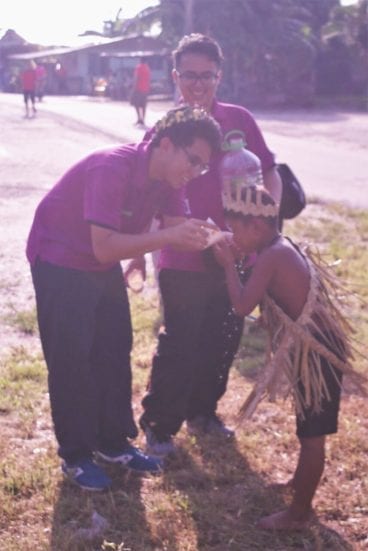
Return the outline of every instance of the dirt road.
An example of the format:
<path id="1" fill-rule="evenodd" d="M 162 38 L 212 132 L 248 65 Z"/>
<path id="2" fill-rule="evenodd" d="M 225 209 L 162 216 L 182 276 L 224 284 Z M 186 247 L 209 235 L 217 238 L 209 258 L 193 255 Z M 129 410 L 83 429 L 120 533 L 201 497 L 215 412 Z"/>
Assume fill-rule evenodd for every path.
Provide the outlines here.
<path id="1" fill-rule="evenodd" d="M 12 314 L 30 309 L 34 305 L 33 291 L 29 269 L 25 256 L 25 244 L 35 208 L 41 198 L 68 166 L 92 149 L 105 145 L 111 141 L 97 132 L 86 131 L 85 127 L 72 122 L 67 124 L 51 114 L 41 114 L 37 119 L 23 120 L 21 106 L 9 104 L 5 108 L 0 103 L 0 124 L 1 128 L 0 157 L 0 313 L 0 354 L 5 352 L 12 346 L 21 345 L 38 346 L 38 339 L 21 336 L 12 328 Z"/>
<path id="2" fill-rule="evenodd" d="M 301 180 L 309 197 L 319 197 L 326 200 L 346 201 L 355 206 L 368 208 L 368 194 L 366 190 L 368 170 L 368 113 L 351 113 L 332 110 L 300 110 L 254 111 L 256 118 L 270 146 L 275 152 L 279 161 L 288 162 Z M 52 113 L 64 127 L 74 124 L 109 141 L 137 141 L 143 136 L 143 131 L 134 127 L 135 113 L 129 104 L 121 102 L 113 102 L 102 98 L 72 97 L 49 97 L 39 108 L 39 117 Z M 149 102 L 147 121 L 150 127 L 172 104 L 168 102 Z M 0 98 L 0 106 L 11 105 L 18 108 L 21 114 L 21 96 L 2 94 Z"/>
<path id="3" fill-rule="evenodd" d="M 277 158 L 290 163 L 303 184 L 309 197 L 318 197 L 326 200 L 345 201 L 356 207 L 368 208 L 368 113 L 347 113 L 332 111 L 319 111 L 299 110 L 292 111 L 269 113 L 259 113 L 257 119 L 265 133 L 268 142 L 277 154 Z"/>

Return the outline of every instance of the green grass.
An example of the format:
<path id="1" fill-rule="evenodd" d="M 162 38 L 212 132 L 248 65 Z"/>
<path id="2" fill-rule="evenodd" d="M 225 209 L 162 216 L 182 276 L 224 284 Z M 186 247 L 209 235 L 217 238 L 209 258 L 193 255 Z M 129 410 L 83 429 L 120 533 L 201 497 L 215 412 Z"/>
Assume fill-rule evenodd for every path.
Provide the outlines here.
<path id="1" fill-rule="evenodd" d="M 13 327 L 17 330 L 27 335 L 37 335 L 38 333 L 37 318 L 36 309 L 34 308 L 30 310 L 18 310 L 11 306 L 10 307 L 10 311 L 5 318 L 5 322 L 9 325 Z"/>
<path id="2" fill-rule="evenodd" d="M 0 360 L 0 414 L 15 412 L 20 416 L 26 412 L 36 414 L 38 401 L 37 397 L 41 390 L 46 392 L 46 370 L 43 360 L 39 354 L 36 356 L 31 356 L 23 347 L 13 349 L 10 355 Z"/>
<path id="3" fill-rule="evenodd" d="M 294 413 L 289 403 L 262 403 L 251 421 L 237 429 L 237 440 L 225 444 L 209 436 L 202 439 L 189 436 L 184 429 L 178 435 L 179 454 L 168 465 L 163 476 L 140 478 L 115 467 L 106 468 L 113 481 L 113 490 L 105 494 L 84 494 L 61 477 L 49 412 L 45 367 L 39 351 L 18 348 L 0 360 L 0 551 L 99 551 L 216 551 L 357 550 L 367 549 L 368 483 L 366 460 L 368 453 L 368 420 L 366 400 L 347 391 L 343 397 L 339 433 L 328 439 L 326 469 L 314 503 L 321 522 L 301 532 L 276 534 L 258 531 L 255 522 L 262 515 L 285 506 L 291 500 L 288 491 L 275 483 L 288 480 L 293 472 L 298 450 L 294 429 Z M 285 232 L 296 239 L 316 242 L 330 260 L 341 259 L 338 271 L 363 298 L 367 300 L 368 230 L 368 214 L 339 205 L 316 204 L 310 205 L 303 215 L 285 225 Z M 142 294 L 130 294 L 134 330 L 134 350 L 132 356 L 134 375 L 134 405 L 138 416 L 161 321 L 158 298 L 150 282 Z M 226 395 L 220 406 L 220 412 L 230 425 L 235 423 L 237 412 L 262 364 L 265 347 L 265 334 L 253 324 L 248 322 Z M 362 343 L 368 341 L 367 307 L 357 300 L 353 302 L 351 315 Z M 89 540 L 85 537 L 95 511 L 109 523 L 102 535 Z M 19 320 L 12 327 L 22 335 L 27 324 Z M 358 358 L 357 368 L 367 373 L 366 362 Z M 141 434 L 137 442 L 143 444 Z"/>

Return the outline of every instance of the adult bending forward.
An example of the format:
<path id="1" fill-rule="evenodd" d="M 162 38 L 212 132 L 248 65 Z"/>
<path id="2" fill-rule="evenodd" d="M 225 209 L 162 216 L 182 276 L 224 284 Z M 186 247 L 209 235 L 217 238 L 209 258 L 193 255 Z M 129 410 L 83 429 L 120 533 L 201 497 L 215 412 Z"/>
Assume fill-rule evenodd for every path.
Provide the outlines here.
<path id="1" fill-rule="evenodd" d="M 127 440 L 138 436 L 131 405 L 131 374 L 130 355 L 132 343 L 132 330 L 127 294 L 119 261 L 166 246 L 200 249 L 205 245 L 207 233 L 200 220 L 176 218 L 185 212 L 178 190 L 207 166 L 211 154 L 220 144 L 220 134 L 217 123 L 202 110 L 185 107 L 169 112 L 157 125 L 151 141 L 133 145 L 123 145 L 95 152 L 76 164 L 66 173 L 43 199 L 37 209 L 29 237 L 27 249 L 35 289 L 41 341 L 48 369 L 51 409 L 63 472 L 82 488 L 102 491 L 112 483 L 101 467 L 94 462 L 94 454 L 109 462 L 123 464 L 136 471 L 156 472 L 160 467 L 160 462 L 143 454 Z M 146 232 L 156 212 L 161 212 L 167 227 L 153 233 Z"/>

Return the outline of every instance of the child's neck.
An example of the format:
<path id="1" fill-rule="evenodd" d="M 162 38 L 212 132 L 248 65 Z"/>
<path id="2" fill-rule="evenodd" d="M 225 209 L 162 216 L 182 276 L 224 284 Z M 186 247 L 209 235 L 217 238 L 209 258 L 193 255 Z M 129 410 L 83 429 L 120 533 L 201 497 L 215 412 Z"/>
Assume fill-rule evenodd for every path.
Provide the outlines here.
<path id="1" fill-rule="evenodd" d="M 281 236 L 281 234 L 278 230 L 274 230 L 270 229 L 270 231 L 265 233 L 259 244 L 257 251 L 260 252 L 267 248 L 271 247 L 272 245 L 278 241 Z"/>

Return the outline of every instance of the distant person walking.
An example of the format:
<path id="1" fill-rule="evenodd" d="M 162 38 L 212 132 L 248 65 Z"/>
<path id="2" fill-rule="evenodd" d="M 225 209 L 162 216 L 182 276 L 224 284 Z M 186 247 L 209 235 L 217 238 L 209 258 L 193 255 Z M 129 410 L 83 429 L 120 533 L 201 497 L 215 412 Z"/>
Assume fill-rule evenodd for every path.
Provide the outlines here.
<path id="1" fill-rule="evenodd" d="M 145 58 L 142 57 L 139 64 L 135 67 L 131 101 L 131 103 L 135 108 L 137 115 L 136 125 L 145 125 L 145 118 L 147 102 L 147 98 L 150 88 L 151 72 Z"/>
<path id="2" fill-rule="evenodd" d="M 30 107 L 29 102 L 32 106 L 32 114 L 31 116 L 35 116 L 36 112 L 35 103 L 35 98 L 37 77 L 36 68 L 36 64 L 32 59 L 26 68 L 21 72 L 20 77 L 26 112 L 25 114 L 26 118 L 30 117 Z"/>
<path id="3" fill-rule="evenodd" d="M 36 68 L 36 96 L 38 99 L 38 101 L 42 101 L 42 100 L 44 96 L 46 83 L 47 73 L 46 68 L 42 65 L 37 65 Z"/>

